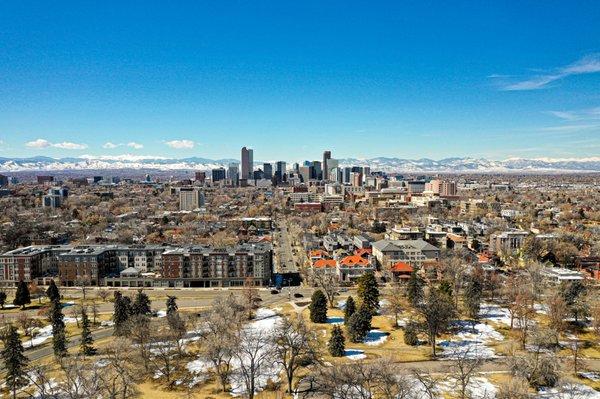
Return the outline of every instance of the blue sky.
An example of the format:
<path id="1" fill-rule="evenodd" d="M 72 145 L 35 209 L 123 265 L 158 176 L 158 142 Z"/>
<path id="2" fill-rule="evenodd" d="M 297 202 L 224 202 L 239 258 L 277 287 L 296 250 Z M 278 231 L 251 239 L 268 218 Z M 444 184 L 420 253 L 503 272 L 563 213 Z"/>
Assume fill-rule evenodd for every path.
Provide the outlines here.
<path id="1" fill-rule="evenodd" d="M 148 155 L 178 157 L 238 158 L 240 146 L 253 146 L 256 160 L 318 159 L 324 149 L 332 149 L 334 158 L 392 156 L 406 158 L 468 156 L 501 159 L 509 157 L 539 157 L 570 158 L 600 155 L 600 5 L 597 1 L 390 2 L 314 1 L 259 1 L 127 2 L 0 1 L 0 156 Z"/>

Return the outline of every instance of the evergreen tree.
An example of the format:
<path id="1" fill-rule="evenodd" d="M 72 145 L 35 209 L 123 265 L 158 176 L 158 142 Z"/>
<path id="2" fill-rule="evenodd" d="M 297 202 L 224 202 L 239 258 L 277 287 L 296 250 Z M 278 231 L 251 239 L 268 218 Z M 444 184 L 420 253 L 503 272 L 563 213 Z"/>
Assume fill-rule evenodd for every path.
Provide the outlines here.
<path id="1" fill-rule="evenodd" d="M 0 309 L 4 309 L 4 306 L 6 302 L 7 296 L 6 292 L 2 291 L 0 291 Z"/>
<path id="2" fill-rule="evenodd" d="M 18 285 L 15 296 L 15 298 L 12 303 L 17 306 L 21 306 L 23 310 L 26 305 L 31 303 L 30 293 L 27 285 L 22 279 Z"/>
<path id="3" fill-rule="evenodd" d="M 151 302 L 147 294 L 146 294 L 140 289 L 137 294 L 135 298 L 134 302 L 132 306 L 132 314 L 137 315 L 149 315 L 151 312 Z"/>
<path id="4" fill-rule="evenodd" d="M 424 297 L 424 291 L 423 289 L 424 283 L 421 277 L 418 275 L 416 270 L 413 270 L 407 284 L 407 296 L 410 303 L 414 306 L 416 306 L 421 303 Z"/>
<path id="5" fill-rule="evenodd" d="M 479 318 L 479 315 L 483 292 L 483 281 L 475 275 L 471 275 L 468 280 L 465 289 L 463 293 L 463 301 L 465 308 L 467 314 L 470 318 L 475 320 Z"/>
<path id="6" fill-rule="evenodd" d="M 92 356 L 96 354 L 96 350 L 93 346 L 93 338 L 90 329 L 90 321 L 87 314 L 85 308 L 82 308 L 81 317 L 81 325 L 82 329 L 81 334 L 81 342 L 80 346 L 81 352 L 84 356 Z"/>
<path id="7" fill-rule="evenodd" d="M 345 339 L 341 327 L 336 324 L 333 328 L 332 335 L 328 343 L 328 350 L 331 356 L 336 357 L 341 357 L 345 355 Z"/>
<path id="8" fill-rule="evenodd" d="M 347 326 L 347 330 L 350 341 L 356 343 L 363 342 L 371 328 L 372 314 L 369 308 L 365 306 L 361 306 L 350 318 Z"/>
<path id="9" fill-rule="evenodd" d="M 6 386 L 12 393 L 13 398 L 17 398 L 17 389 L 23 386 L 27 385 L 26 373 L 27 359 L 23 353 L 24 349 L 16 327 L 12 325 L 10 325 L 5 335 L 3 336 L 4 346 L 0 355 L 3 361 L 3 370 L 5 374 L 5 382 Z"/>
<path id="10" fill-rule="evenodd" d="M 380 307 L 379 300 L 379 291 L 377 282 L 375 276 L 371 271 L 362 275 L 358 280 L 358 285 L 357 292 L 361 306 L 369 310 L 373 316 L 376 315 Z"/>
<path id="11" fill-rule="evenodd" d="M 167 308 L 166 312 L 168 316 L 170 314 L 172 313 L 177 312 L 178 308 L 176 301 L 177 298 L 174 296 L 168 296 L 166 303 L 166 308 Z"/>
<path id="12" fill-rule="evenodd" d="M 450 297 L 452 297 L 453 293 L 453 290 L 452 285 L 449 281 L 444 279 L 440 284 L 439 288 L 440 292 L 444 293 Z"/>
<path id="13" fill-rule="evenodd" d="M 60 295 L 59 290 L 57 286 L 54 281 L 55 280 L 51 280 L 50 284 L 47 290 L 46 289 L 46 294 L 50 301 L 59 301 L 60 299 Z"/>
<path id="14" fill-rule="evenodd" d="M 311 303 L 309 306 L 310 316 L 310 320 L 315 323 L 326 323 L 327 319 L 327 300 L 324 294 L 321 290 L 316 290 L 313 294 L 311 298 Z"/>
<path id="15" fill-rule="evenodd" d="M 58 301 L 53 301 L 52 303 L 50 317 L 52 326 L 53 342 L 53 347 L 54 353 L 56 357 L 61 357 L 66 356 L 67 352 L 66 339 L 64 316 L 62 312 L 62 304 Z"/>
<path id="16" fill-rule="evenodd" d="M 344 324 L 347 324 L 351 316 L 355 313 L 356 309 L 356 305 L 354 300 L 352 296 L 349 296 L 346 301 L 346 304 L 344 310 Z"/>
<path id="17" fill-rule="evenodd" d="M 404 340 L 405 344 L 412 346 L 414 346 L 418 345 L 418 325 L 414 322 L 410 321 L 412 322 L 407 323 L 405 328 L 404 331 Z"/>
<path id="18" fill-rule="evenodd" d="M 125 297 L 123 297 L 121 293 L 115 290 L 114 311 L 113 315 L 114 329 L 114 335 L 118 336 L 122 336 L 126 334 L 126 330 L 127 322 L 129 318 L 130 314 L 129 303 Z"/>

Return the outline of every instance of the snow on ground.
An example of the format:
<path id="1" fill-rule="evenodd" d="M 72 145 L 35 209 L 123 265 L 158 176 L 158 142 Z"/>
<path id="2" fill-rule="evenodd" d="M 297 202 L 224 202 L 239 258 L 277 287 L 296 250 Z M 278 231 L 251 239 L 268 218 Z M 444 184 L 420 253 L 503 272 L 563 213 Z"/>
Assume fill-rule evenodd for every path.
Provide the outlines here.
<path id="1" fill-rule="evenodd" d="M 539 314 L 548 314 L 548 310 L 549 310 L 548 306 L 545 304 L 541 304 L 535 303 L 534 306 L 534 310 Z"/>
<path id="2" fill-rule="evenodd" d="M 406 327 L 409 322 L 409 319 L 407 318 L 400 318 L 399 320 L 398 318 L 397 325 L 399 327 Z"/>
<path id="3" fill-rule="evenodd" d="M 340 325 L 344 324 L 344 318 L 342 317 L 327 317 L 327 323 L 329 324 Z"/>
<path id="4" fill-rule="evenodd" d="M 344 356 L 349 359 L 354 360 L 358 360 L 366 358 L 366 356 L 362 350 L 354 349 L 346 349 L 345 352 Z"/>
<path id="5" fill-rule="evenodd" d="M 455 358 L 459 356 L 464 356 L 482 358 L 492 358 L 496 357 L 494 350 L 487 345 L 493 341 L 500 341 L 504 340 L 503 335 L 497 331 L 490 325 L 482 323 L 473 324 L 468 321 L 454 321 L 453 326 L 460 328 L 459 332 L 447 340 L 440 341 L 439 344 L 444 350 L 441 356 L 448 358 Z"/>
<path id="6" fill-rule="evenodd" d="M 255 320 L 248 324 L 247 328 L 268 333 L 274 329 L 281 320 L 281 317 L 273 310 L 265 308 L 259 308 L 255 313 Z M 276 364 L 265 364 L 260 371 L 261 375 L 257 378 L 256 385 L 256 391 L 262 391 L 266 386 L 270 379 L 275 382 L 279 380 L 282 369 L 280 365 Z M 239 361 L 234 360 L 232 365 L 233 371 L 230 381 L 232 387 L 231 396 L 241 396 L 245 394 L 245 386 L 243 376 L 239 374 Z"/>
<path id="7" fill-rule="evenodd" d="M 564 384 L 557 388 L 541 389 L 535 399 L 600 399 L 600 392 L 596 391 L 591 387 L 581 384 Z"/>
<path id="8" fill-rule="evenodd" d="M 389 333 L 384 332 L 380 330 L 375 329 L 369 331 L 364 341 L 363 340 L 364 344 L 371 346 L 375 346 L 383 344 L 387 339 L 389 335 Z"/>
<path id="9" fill-rule="evenodd" d="M 511 318 L 510 313 L 508 309 L 495 304 L 483 303 L 480 309 L 480 317 L 483 319 L 503 324 L 509 326 L 511 325 Z M 519 320 L 515 318 L 513 321 L 514 328 L 519 328 Z M 536 324 L 535 320 L 530 320 L 530 327 Z"/>
<path id="10" fill-rule="evenodd" d="M 207 374 L 211 367 L 210 363 L 201 359 L 198 359 L 187 363 L 186 368 L 193 376 L 193 380 L 189 383 L 189 387 L 192 387 L 207 380 L 208 376 Z"/>
<path id="11" fill-rule="evenodd" d="M 583 378 L 585 378 L 594 381 L 600 381 L 600 372 L 582 372 L 578 374 Z"/>
<path id="12" fill-rule="evenodd" d="M 157 316 L 158 318 L 162 318 L 166 317 L 167 313 L 166 310 L 158 310 L 157 312 Z"/>
<path id="13" fill-rule="evenodd" d="M 511 322 L 511 318 L 509 310 L 505 308 L 498 305 L 486 303 L 482 303 L 479 314 L 481 318 L 510 326 Z"/>
<path id="14" fill-rule="evenodd" d="M 28 348 L 40 345 L 52 337 L 52 325 L 48 325 L 44 327 L 36 330 L 35 335 L 31 340 L 23 342 L 23 347 Z"/>

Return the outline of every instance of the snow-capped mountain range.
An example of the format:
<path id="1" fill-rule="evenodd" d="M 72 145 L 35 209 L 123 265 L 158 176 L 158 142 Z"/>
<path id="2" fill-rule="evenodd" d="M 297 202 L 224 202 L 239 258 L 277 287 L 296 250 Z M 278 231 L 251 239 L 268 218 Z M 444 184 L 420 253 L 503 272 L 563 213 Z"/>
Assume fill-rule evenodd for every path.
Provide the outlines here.
<path id="1" fill-rule="evenodd" d="M 494 173 L 545 172 L 600 172 L 600 157 L 573 159 L 562 159 L 540 158 L 533 159 L 513 158 L 502 160 L 491 160 L 480 158 L 447 158 L 439 160 L 435 160 L 424 158 L 415 160 L 398 158 L 379 157 L 367 159 L 358 159 L 348 158 L 339 160 L 340 166 L 370 166 L 372 171 L 401 172 Z M 70 158 L 53 158 L 40 156 L 28 158 L 0 158 L 0 172 L 41 171 L 109 170 L 122 169 L 152 169 L 165 171 L 172 170 L 207 170 L 220 167 L 226 167 L 231 163 L 240 163 L 235 159 L 221 159 L 215 160 L 197 157 L 177 159 L 148 156 L 125 155 L 113 156 L 85 156 Z M 256 161 L 256 165 L 262 164 Z"/>

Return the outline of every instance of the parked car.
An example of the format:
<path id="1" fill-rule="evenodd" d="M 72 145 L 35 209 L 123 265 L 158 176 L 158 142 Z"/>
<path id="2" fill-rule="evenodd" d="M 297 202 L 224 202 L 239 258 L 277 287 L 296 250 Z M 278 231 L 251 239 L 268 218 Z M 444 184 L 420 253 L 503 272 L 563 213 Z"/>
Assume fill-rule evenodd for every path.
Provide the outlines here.
<path id="1" fill-rule="evenodd" d="M 275 289 L 274 289 L 269 292 L 274 295 L 276 294 L 279 294 L 279 291 Z"/>
<path id="2" fill-rule="evenodd" d="M 304 297 L 303 294 L 299 293 L 294 293 L 294 297 L 297 298 L 302 298 Z"/>

